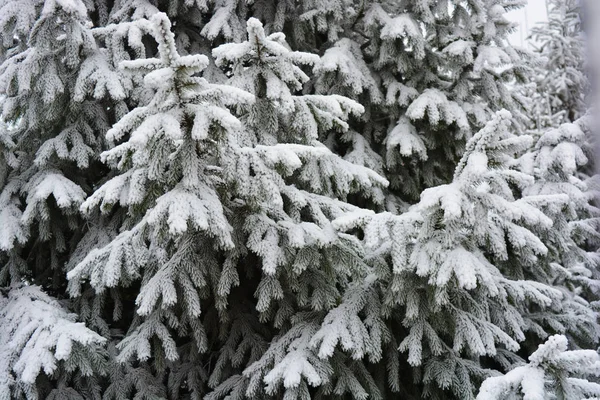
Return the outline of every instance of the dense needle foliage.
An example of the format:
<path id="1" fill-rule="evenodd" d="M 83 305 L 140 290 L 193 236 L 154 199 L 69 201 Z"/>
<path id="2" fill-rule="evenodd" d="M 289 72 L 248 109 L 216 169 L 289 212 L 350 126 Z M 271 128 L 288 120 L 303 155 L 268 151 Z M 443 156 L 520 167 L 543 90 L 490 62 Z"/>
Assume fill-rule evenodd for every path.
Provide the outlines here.
<path id="1" fill-rule="evenodd" d="M 45 0 L 0 0 L 0 400 L 17 399 L 359 399 L 527 399 L 600 397 L 598 357 L 595 350 L 600 338 L 596 301 L 600 289 L 597 187 L 590 157 L 592 121 L 585 113 L 582 41 L 575 2 L 555 2 L 549 23 L 533 32 L 543 59 L 506 41 L 514 26 L 504 14 L 524 4 L 518 0 Z"/>

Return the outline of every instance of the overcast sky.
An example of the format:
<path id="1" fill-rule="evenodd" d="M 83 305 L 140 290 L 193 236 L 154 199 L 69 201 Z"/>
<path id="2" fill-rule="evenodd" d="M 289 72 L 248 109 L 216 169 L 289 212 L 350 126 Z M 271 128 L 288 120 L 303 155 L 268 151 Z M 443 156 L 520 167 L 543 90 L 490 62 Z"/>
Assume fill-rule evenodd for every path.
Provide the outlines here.
<path id="1" fill-rule="evenodd" d="M 544 20 L 547 18 L 545 0 L 529 0 L 527 6 L 522 9 L 513 11 L 508 14 L 508 18 L 513 21 L 517 22 L 521 25 L 516 32 L 511 35 L 510 39 L 513 44 L 520 46 L 525 44 L 525 41 L 528 35 L 528 29 L 531 29 L 536 23 Z"/>

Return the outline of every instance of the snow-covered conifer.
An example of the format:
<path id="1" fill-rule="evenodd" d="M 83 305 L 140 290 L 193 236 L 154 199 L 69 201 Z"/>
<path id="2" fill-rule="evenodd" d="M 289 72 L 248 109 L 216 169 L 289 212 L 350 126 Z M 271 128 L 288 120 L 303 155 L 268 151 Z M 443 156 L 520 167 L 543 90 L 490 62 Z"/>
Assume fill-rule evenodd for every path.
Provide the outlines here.
<path id="1" fill-rule="evenodd" d="M 107 340 L 86 327 L 81 323 L 75 322 L 76 315 L 67 312 L 63 306 L 42 291 L 38 286 L 12 286 L 6 293 L 0 293 L 0 341 L 3 345 L 0 349 L 0 400 L 17 399 L 35 400 L 40 399 L 81 399 L 81 393 L 91 395 L 100 376 L 106 374 L 106 359 L 102 345 Z M 78 391 L 71 387 L 69 376 L 75 373 L 79 373 Z M 61 377 L 53 383 L 52 378 Z"/>
<path id="2" fill-rule="evenodd" d="M 598 194 L 598 176 L 589 177 L 581 171 L 590 163 L 585 150 L 589 145 L 587 139 L 590 135 L 591 116 L 581 118 L 573 123 L 565 123 L 556 128 L 548 129 L 538 140 L 533 150 L 525 154 L 521 159 L 522 170 L 535 176 L 535 182 L 523 191 L 524 198 L 540 198 L 559 195 L 565 199 L 558 204 L 542 204 L 542 211 L 553 220 L 553 229 L 540 233 L 540 238 L 548 249 L 547 255 L 537 263 L 537 269 L 534 274 L 535 279 L 560 287 L 565 293 L 565 297 L 561 302 L 562 312 L 553 316 L 536 312 L 535 330 L 544 331 L 538 324 L 549 326 L 556 332 L 576 336 L 577 340 L 571 338 L 572 344 L 580 346 L 597 344 L 599 336 L 596 313 L 590 305 L 591 301 L 598 298 L 600 287 L 598 271 L 600 259 L 598 254 L 599 246 L 599 236 L 598 232 L 600 211 L 594 201 Z M 524 271 L 515 276 L 524 276 Z"/>
<path id="3" fill-rule="evenodd" d="M 144 84 L 155 92 L 149 103 L 131 110 L 106 135 L 116 145 L 101 157 L 118 172 L 83 203 L 82 210 L 90 215 L 97 207 L 105 214 L 118 207 L 129 210 L 118 235 L 107 244 L 91 251 L 68 275 L 71 295 L 78 296 L 86 280 L 99 295 L 110 289 L 141 283 L 135 302 L 136 317 L 117 347 L 120 362 L 152 360 L 152 369 L 160 373 L 168 368 L 174 382 L 183 381 L 177 363 L 181 358 L 216 357 L 216 366 L 204 371 L 205 380 L 187 380 L 186 393 L 201 393 L 207 385 L 229 384 L 242 369 L 235 352 L 265 347 L 272 337 L 259 323 L 268 323 L 280 328 L 289 324 L 293 315 L 303 310 L 325 312 L 334 306 L 340 289 L 348 284 L 348 275 L 361 274 L 360 250 L 352 237 L 338 237 L 329 221 L 354 207 L 342 202 L 348 194 L 360 191 L 376 201 L 381 201 L 381 188 L 387 182 L 372 171 L 346 162 L 316 140 L 322 131 L 347 128 L 347 114 L 361 112 L 361 106 L 340 96 L 291 96 L 291 92 L 307 77 L 294 63 L 315 61 L 314 55 L 290 53 L 284 46 L 282 34 L 266 37 L 258 20 L 248 21 L 249 41 L 216 49 L 217 63 L 233 62 L 233 77 L 240 71 L 248 77 L 252 94 L 232 86 L 212 84 L 197 76 L 209 63 L 204 55 L 179 56 L 167 16 L 157 13 L 150 21 L 140 20 L 136 23 L 156 37 L 160 57 L 121 62 L 124 69 L 145 72 Z M 287 124 L 286 130 L 268 126 L 259 129 L 256 113 L 272 111 L 275 123 Z M 247 282 L 236 296 L 232 290 L 240 284 L 240 274 Z M 257 101 L 271 102 L 258 109 L 253 106 Z M 252 65 L 246 69 L 239 68 L 242 62 Z M 333 268 L 328 274 L 323 268 L 327 264 Z M 230 328 L 237 336 L 224 335 Z M 300 299 L 291 293 L 306 293 Z M 250 361 L 262 354 L 254 352 Z M 241 115 L 239 120 L 229 109 Z"/>
<path id="4" fill-rule="evenodd" d="M 2 112 L 0 126 L 0 283 L 5 286 L 7 300 L 3 305 L 2 323 L 6 357 L 2 357 L 2 370 L 9 381 L 3 381 L 3 395 L 12 398 L 81 398 L 81 393 L 98 392 L 98 364 L 104 356 L 97 352 L 97 345 L 105 340 L 74 321 L 77 315 L 68 313 L 50 297 L 65 298 L 66 274 L 65 265 L 72 249 L 85 228 L 78 209 L 101 171 L 97 170 L 98 156 L 104 142 L 103 136 L 110 125 L 110 114 L 106 109 L 126 96 L 119 80 L 108 65 L 90 30 L 86 7 L 79 1 L 58 1 L 5 1 L 0 4 L 2 41 L 0 73 L 0 106 Z M 42 289 L 30 287 L 18 289 L 23 284 L 38 284 Z"/>
<path id="5" fill-rule="evenodd" d="M 568 344 L 566 337 L 559 335 L 553 335 L 529 357 L 529 363 L 515 368 L 502 376 L 490 377 L 483 382 L 477 400 L 527 399 L 538 400 L 554 398 L 559 399 L 573 399 L 592 400 L 600 397 L 600 384 L 586 379 L 592 376 L 595 380 L 600 374 L 600 357 L 596 351 L 590 350 L 567 350 Z"/>
<path id="6" fill-rule="evenodd" d="M 468 138 L 486 123 L 494 111 L 505 108 L 513 112 L 516 122 L 521 120 L 522 105 L 519 96 L 509 90 L 507 83 L 526 81 L 531 55 L 525 50 L 514 48 L 506 42 L 506 36 L 513 26 L 503 15 L 519 3 L 510 1 L 480 1 L 461 3 L 415 1 L 411 2 L 367 2 L 356 16 L 347 16 L 359 33 L 342 38 L 326 50 L 321 62 L 317 66 L 316 91 L 342 94 L 358 100 L 367 109 L 363 120 L 354 125 L 369 149 L 376 149 L 380 157 L 365 157 L 385 171 L 393 189 L 388 208 L 393 211 L 395 204 L 402 209 L 402 200 L 414 203 L 424 188 L 449 182 Z"/>
<path id="7" fill-rule="evenodd" d="M 585 114 L 586 107 L 585 100 L 591 86 L 585 74 L 585 44 L 581 25 L 579 0 L 550 0 L 548 20 L 541 23 L 532 29 L 531 44 L 536 47 L 536 51 L 543 59 L 543 64 L 536 69 L 536 91 L 534 97 L 534 113 L 531 117 L 535 126 L 538 130 L 550 127 L 556 127 L 562 123 L 573 122 Z"/>
<path id="8" fill-rule="evenodd" d="M 407 361 L 424 385 L 424 393 L 439 396 L 446 390 L 458 398 L 473 398 L 478 383 L 491 373 L 477 358 L 486 356 L 505 369 L 519 359 L 515 353 L 530 332 L 544 337 L 546 331 L 536 326 L 533 310 L 549 319 L 562 314 L 564 294 L 549 281 L 537 275 L 538 265 L 548 253 L 548 249 L 539 237 L 552 229 L 553 221 L 541 211 L 542 206 L 562 207 L 567 197 L 555 194 L 522 197 L 514 195 L 534 184 L 534 177 L 508 167 L 514 163 L 513 155 L 527 149 L 531 144 L 531 137 L 510 134 L 510 112 L 500 111 L 495 118 L 469 140 L 450 184 L 428 189 L 422 193 L 420 202 L 399 216 L 385 213 L 372 217 L 358 214 L 340 218 L 335 222 L 341 230 L 363 225 L 366 243 L 376 255 L 388 257 L 392 264 L 392 274 L 382 274 L 385 314 L 392 315 L 402 309 L 402 324 L 408 331 L 398 345 L 399 350 L 408 354 Z M 581 321 L 593 315 L 587 306 L 570 310 L 572 317 Z M 591 320 L 591 330 L 596 334 L 598 324 Z"/>
<path id="9" fill-rule="evenodd" d="M 9 258 L 0 268 L 0 275 L 3 282 L 27 279 L 55 291 L 64 284 L 64 271 L 62 267 L 72 234 L 78 224 L 78 209 L 90 188 L 91 181 L 86 177 L 102 146 L 104 132 L 109 128 L 109 118 L 106 111 L 107 100 L 122 100 L 125 94 L 115 74 L 110 70 L 87 25 L 86 7 L 79 1 L 48 1 L 41 6 L 30 10 L 39 12 L 28 37 L 14 36 L 15 42 L 9 56 L 0 67 L 3 123 L 0 128 L 5 162 L 9 168 L 4 171 L 0 196 L 0 217 L 1 225 L 0 248 Z M 22 40 L 26 40 L 29 47 L 24 49 Z"/>

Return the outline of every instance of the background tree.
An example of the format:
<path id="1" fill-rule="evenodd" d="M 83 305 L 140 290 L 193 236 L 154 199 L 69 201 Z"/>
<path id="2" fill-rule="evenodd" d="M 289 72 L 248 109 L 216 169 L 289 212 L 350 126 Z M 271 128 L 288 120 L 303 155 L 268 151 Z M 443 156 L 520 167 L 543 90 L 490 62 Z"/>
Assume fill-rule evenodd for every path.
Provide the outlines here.
<path id="1" fill-rule="evenodd" d="M 533 117 L 535 125 L 538 130 L 550 127 L 556 127 L 562 123 L 573 122 L 585 114 L 586 108 L 585 100 L 590 90 L 590 84 L 586 75 L 585 56 L 586 52 L 580 16 L 580 2 L 576 0 L 550 0 L 548 20 L 533 28 L 530 41 L 543 60 L 542 65 L 536 69 L 536 89 L 533 102 L 535 111 Z"/>

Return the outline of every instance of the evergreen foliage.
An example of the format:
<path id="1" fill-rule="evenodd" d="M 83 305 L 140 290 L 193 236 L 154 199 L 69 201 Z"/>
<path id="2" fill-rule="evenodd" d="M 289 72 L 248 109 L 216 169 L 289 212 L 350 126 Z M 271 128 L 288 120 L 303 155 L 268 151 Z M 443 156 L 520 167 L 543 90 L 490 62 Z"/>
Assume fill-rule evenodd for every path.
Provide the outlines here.
<path id="1" fill-rule="evenodd" d="M 504 14 L 523 5 L 521 0 L 299 0 L 130 0 L 0 0 L 0 344 L 0 399 L 405 399 L 569 398 L 598 395 L 597 384 L 583 380 L 597 369 L 596 347 L 600 339 L 596 302 L 599 290 L 599 210 L 594 200 L 600 183 L 591 171 L 591 122 L 580 107 L 585 85 L 579 50 L 562 53 L 554 42 L 580 44 L 570 2 L 558 35 L 558 14 L 536 32 L 549 62 L 537 90 L 553 102 L 542 126 L 551 128 L 532 137 L 525 134 L 533 116 L 523 89 L 540 69 L 533 53 L 511 46 L 506 38 L 514 27 Z M 530 385 L 522 378 L 529 374 L 538 378 Z"/>
<path id="2" fill-rule="evenodd" d="M 573 122 L 585 114 L 586 106 L 585 101 L 590 89 L 590 84 L 586 75 L 585 56 L 586 52 L 581 23 L 580 12 L 580 2 L 576 0 L 550 0 L 548 21 L 541 23 L 532 29 L 531 42 L 536 48 L 536 52 L 543 58 L 543 64 L 536 70 L 536 88 L 534 96 L 535 111 L 533 115 L 537 130 L 549 127 L 554 127 L 567 122 Z"/>
<path id="3" fill-rule="evenodd" d="M 477 400 L 514 399 L 545 399 L 549 398 L 566 399 L 595 399 L 600 393 L 600 385 L 580 377 L 599 376 L 600 358 L 597 352 L 592 350 L 567 351 L 568 341 L 563 335 L 553 335 L 528 358 L 530 362 L 526 365 L 515 368 L 503 376 L 490 378 L 483 383 Z"/>

